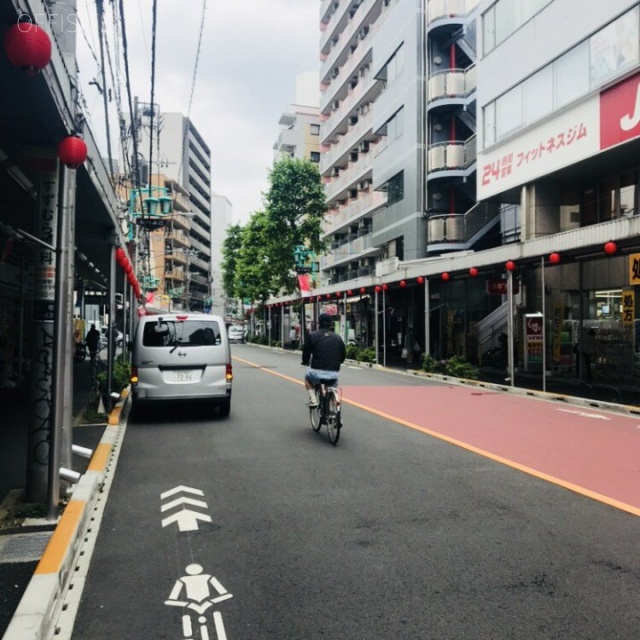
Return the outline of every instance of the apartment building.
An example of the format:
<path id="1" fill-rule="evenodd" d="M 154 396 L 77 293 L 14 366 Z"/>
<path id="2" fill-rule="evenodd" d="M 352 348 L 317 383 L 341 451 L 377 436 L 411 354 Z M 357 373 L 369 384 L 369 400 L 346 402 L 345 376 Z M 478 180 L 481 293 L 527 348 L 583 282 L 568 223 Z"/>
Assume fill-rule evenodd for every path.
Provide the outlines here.
<path id="1" fill-rule="evenodd" d="M 190 244 L 187 269 L 187 295 L 186 304 L 188 309 L 201 311 L 210 306 L 211 290 L 211 230 L 212 224 L 211 201 L 211 153 L 209 147 L 191 120 L 180 113 L 160 113 L 157 115 L 158 131 L 154 135 L 158 135 L 158 165 L 163 174 L 183 187 L 189 193 L 190 209 L 189 240 Z M 139 148 L 145 150 L 148 144 L 148 133 L 142 127 Z"/>
<path id="2" fill-rule="evenodd" d="M 306 159 L 316 164 L 320 163 L 320 128 L 319 111 L 317 107 L 298 104 L 291 104 L 282 114 L 279 121 L 280 133 L 273 147 L 274 151 L 274 160 L 276 161 L 282 157 L 288 157 L 300 159 Z"/>
<path id="3" fill-rule="evenodd" d="M 324 231 L 331 252 L 321 260 L 322 285 L 334 291 L 359 292 L 350 324 L 362 325 L 356 332 L 369 343 L 373 334 L 371 302 L 372 285 L 385 283 L 386 303 L 394 307 L 394 316 L 385 320 L 385 336 L 401 335 L 411 328 L 425 329 L 423 289 L 414 281 L 407 283 L 403 269 L 428 257 L 459 250 L 478 242 L 479 234 L 467 233 L 466 213 L 475 206 L 476 137 L 475 88 L 476 31 L 473 12 L 476 0 L 350 0 L 350 2 L 321 2 L 321 149 L 320 166 L 330 207 Z"/>
<path id="4" fill-rule="evenodd" d="M 222 249 L 227 228 L 232 224 L 233 212 L 232 204 L 227 197 L 213 192 L 211 200 L 212 221 L 215 221 L 215 228 L 211 234 L 211 303 L 210 307 L 211 313 L 225 317 L 227 313 L 227 302 L 222 281 L 223 275 L 222 269 L 223 255 Z"/>
<path id="5" fill-rule="evenodd" d="M 543 311 L 548 345 L 546 354 L 554 369 L 567 370 L 576 364 L 571 345 L 581 342 L 586 331 L 593 328 L 597 341 L 597 369 L 599 377 L 622 377 L 634 375 L 634 353 L 638 346 L 636 312 L 640 257 L 638 202 L 640 131 L 640 7 L 638 1 L 618 0 L 585 3 L 578 0 L 538 0 L 527 3 L 483 0 L 480 5 L 480 38 L 483 52 L 477 66 L 477 97 L 479 112 L 478 199 L 515 207 L 519 244 L 511 246 L 511 257 L 518 264 L 519 280 L 525 293 L 521 301 L 524 312 Z"/>

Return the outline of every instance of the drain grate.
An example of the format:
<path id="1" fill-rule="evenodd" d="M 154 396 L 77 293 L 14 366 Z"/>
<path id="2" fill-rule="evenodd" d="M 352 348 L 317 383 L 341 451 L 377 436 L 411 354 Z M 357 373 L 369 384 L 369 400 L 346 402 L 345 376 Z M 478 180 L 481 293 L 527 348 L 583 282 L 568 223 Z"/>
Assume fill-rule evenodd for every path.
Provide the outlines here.
<path id="1" fill-rule="evenodd" d="M 29 534 L 21 534 L 9 536 L 4 545 L 0 537 L 0 563 L 19 562 L 32 562 L 40 559 L 53 532 L 48 531 Z"/>

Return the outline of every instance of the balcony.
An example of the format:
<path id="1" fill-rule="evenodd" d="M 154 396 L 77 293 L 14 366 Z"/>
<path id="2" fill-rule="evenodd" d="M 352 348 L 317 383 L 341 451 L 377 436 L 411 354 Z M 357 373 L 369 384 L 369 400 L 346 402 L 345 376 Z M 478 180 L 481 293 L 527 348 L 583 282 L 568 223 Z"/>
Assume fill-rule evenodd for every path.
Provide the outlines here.
<path id="1" fill-rule="evenodd" d="M 345 134 L 339 137 L 336 143 L 332 145 L 331 150 L 322 154 L 322 168 L 331 167 L 340 159 L 350 152 L 352 149 L 357 147 L 359 142 L 363 139 L 366 134 L 370 133 L 373 120 L 373 112 L 369 110 L 369 113 L 358 116 L 358 120 L 357 124 L 351 126 Z"/>
<path id="2" fill-rule="evenodd" d="M 463 18 L 467 15 L 479 4 L 479 0 L 428 0 L 427 11 L 427 23 L 430 27 L 436 21 L 444 20 L 449 21 Z"/>
<path id="3" fill-rule="evenodd" d="M 330 255 L 321 257 L 321 270 L 326 270 L 337 264 L 348 261 L 353 261 L 366 251 L 372 247 L 372 233 L 367 234 L 367 235 L 347 241 L 335 249 L 332 250 Z"/>
<path id="4" fill-rule="evenodd" d="M 430 106 L 433 106 L 435 102 L 444 100 L 448 101 L 465 99 L 471 95 L 476 89 L 477 84 L 476 79 L 476 67 L 473 65 L 467 69 L 447 69 L 431 75 L 428 82 L 428 101 Z"/>
<path id="5" fill-rule="evenodd" d="M 448 141 L 430 145 L 428 149 L 428 155 L 427 178 L 430 179 L 441 176 L 462 175 L 466 172 L 471 170 L 475 164 L 476 160 L 476 137 L 475 134 L 465 141 Z"/>
<path id="6" fill-rule="evenodd" d="M 371 214 L 377 209 L 385 205 L 387 201 L 387 193 L 376 191 L 359 191 L 357 199 L 350 201 L 349 204 L 341 208 L 338 212 L 328 215 L 325 220 L 323 228 L 323 237 L 325 238 L 334 234 L 344 228 L 357 222 L 362 218 Z"/>
<path id="7" fill-rule="evenodd" d="M 365 154 L 358 154 L 358 161 L 349 164 L 348 168 L 341 171 L 339 176 L 333 178 L 331 182 L 325 184 L 325 191 L 327 200 L 331 201 L 339 194 L 345 192 L 363 178 L 364 178 L 366 173 L 370 170 L 373 162 L 373 154 L 369 152 Z"/>
<path id="8" fill-rule="evenodd" d="M 429 243 L 438 243 L 461 242 L 464 238 L 464 214 L 449 214 L 445 215 L 439 215 L 431 216 L 428 221 L 428 233 Z"/>

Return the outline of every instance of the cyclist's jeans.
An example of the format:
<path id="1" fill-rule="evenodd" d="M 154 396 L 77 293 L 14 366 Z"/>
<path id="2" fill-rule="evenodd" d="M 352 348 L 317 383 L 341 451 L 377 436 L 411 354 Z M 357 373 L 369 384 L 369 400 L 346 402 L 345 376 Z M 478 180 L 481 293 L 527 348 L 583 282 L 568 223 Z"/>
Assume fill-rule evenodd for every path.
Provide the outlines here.
<path id="1" fill-rule="evenodd" d="M 332 381 L 329 386 L 337 386 L 339 373 L 335 371 L 317 370 L 313 369 L 309 369 L 305 375 L 305 379 L 313 385 L 319 384 L 322 381 Z"/>

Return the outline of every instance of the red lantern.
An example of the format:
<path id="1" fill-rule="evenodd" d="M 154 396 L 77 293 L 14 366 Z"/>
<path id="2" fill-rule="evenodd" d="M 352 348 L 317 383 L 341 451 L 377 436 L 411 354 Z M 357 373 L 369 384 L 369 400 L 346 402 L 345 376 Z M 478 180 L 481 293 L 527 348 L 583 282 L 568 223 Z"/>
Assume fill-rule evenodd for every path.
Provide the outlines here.
<path id="1" fill-rule="evenodd" d="M 361 287 L 360 290 L 360 294 L 364 294 L 366 293 L 366 289 L 365 287 Z"/>
<path id="2" fill-rule="evenodd" d="M 478 273 L 479 273 L 477 268 L 473 267 L 472 266 L 469 270 L 469 275 L 474 278 L 477 277 Z"/>
<path id="3" fill-rule="evenodd" d="M 314 298 L 315 297 L 311 296 L 308 298 L 309 302 L 314 302 Z"/>
<path id="4" fill-rule="evenodd" d="M 329 299 L 331 298 L 331 294 L 327 293 L 325 296 L 325 299 Z"/>
<path id="5" fill-rule="evenodd" d="M 388 283 L 387 285 L 386 283 L 382 285 L 382 287 L 383 291 L 387 291 L 388 289 Z"/>
<path id="6" fill-rule="evenodd" d="M 352 290 L 348 290 L 347 292 L 347 296 L 352 296 L 353 293 Z"/>
<path id="7" fill-rule="evenodd" d="M 337 298 L 341 298 L 342 294 L 341 292 L 337 292 L 336 294 Z"/>
<path id="8" fill-rule="evenodd" d="M 375 292 L 379 294 L 382 289 L 380 285 L 376 285 L 375 288 Z"/>
<path id="9" fill-rule="evenodd" d="M 608 241 L 604 246 L 604 250 L 607 255 L 614 255 L 617 251 L 617 246 L 615 242 L 611 241 Z"/>
<path id="10" fill-rule="evenodd" d="M 122 260 L 126 257 L 126 255 L 123 249 L 119 247 L 115 249 L 115 258 L 117 263 L 120 264 Z"/>
<path id="11" fill-rule="evenodd" d="M 61 161 L 69 168 L 76 169 L 84 163 L 87 157 L 87 145 L 81 138 L 73 136 L 68 136 L 61 141 L 58 146 L 58 155 Z"/>
<path id="12" fill-rule="evenodd" d="M 420 276 L 418 276 L 417 281 L 418 284 L 423 284 L 424 282 L 424 277 Z"/>
<path id="13" fill-rule="evenodd" d="M 560 263 L 561 257 L 559 253 L 555 252 L 551 253 L 549 257 L 549 261 L 550 263 L 555 265 Z"/>
<path id="14" fill-rule="evenodd" d="M 405 280 L 402 280 L 399 282 L 399 286 L 402 288 L 406 287 L 406 283 L 407 284 Z"/>
<path id="15" fill-rule="evenodd" d="M 44 68 L 50 62 L 52 46 L 49 36 L 43 29 L 30 22 L 21 22 L 11 26 L 4 36 L 4 44 L 9 60 L 14 66 L 22 68 L 33 75 Z"/>
<path id="16" fill-rule="evenodd" d="M 515 270 L 516 266 L 514 261 L 509 260 L 508 262 L 507 260 L 505 267 L 507 271 L 511 272 Z"/>
<path id="17" fill-rule="evenodd" d="M 441 279 L 446 282 L 450 280 L 450 274 L 447 272 L 443 272 L 441 275 Z"/>

